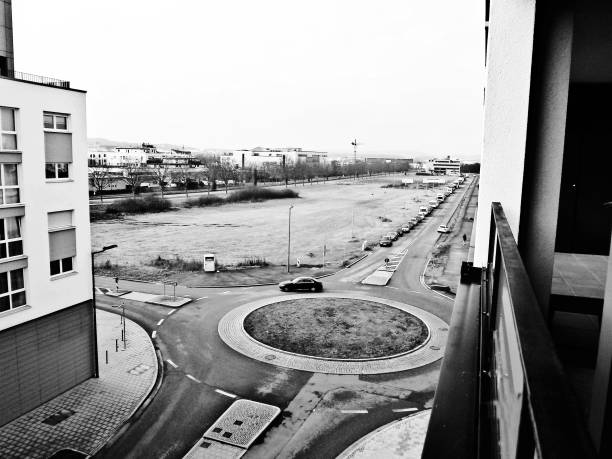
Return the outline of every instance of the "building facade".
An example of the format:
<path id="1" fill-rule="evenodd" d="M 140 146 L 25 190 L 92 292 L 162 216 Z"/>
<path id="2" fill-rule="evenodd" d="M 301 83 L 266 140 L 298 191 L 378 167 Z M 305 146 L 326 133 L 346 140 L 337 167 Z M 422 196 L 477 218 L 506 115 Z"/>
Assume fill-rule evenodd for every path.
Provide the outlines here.
<path id="1" fill-rule="evenodd" d="M 0 398 L 0 426 L 85 380 L 97 374 L 95 326 L 95 312 L 92 306 L 91 256 L 88 198 L 85 92 L 43 83 L 48 80 L 24 82 L 8 74 L 0 77 L 0 121 L 2 142 L 0 148 L 0 384 L 3 392 Z M 0 38 L 3 50 L 13 38 L 5 35 Z M 3 12 L 10 11 L 10 2 L 3 1 L 5 8 L 0 11 L 0 24 Z"/>
<path id="2" fill-rule="evenodd" d="M 612 4 L 604 1 L 486 0 L 486 77 L 483 139 L 478 210 L 472 235 L 470 261 L 463 266 L 445 355 L 424 450 L 423 458 L 441 458 L 449 444 L 454 446 L 453 457 L 612 458 L 612 292 L 611 223 L 612 205 L 610 137 L 612 90 Z"/>
<path id="3" fill-rule="evenodd" d="M 426 168 L 428 170 L 435 174 L 444 175 L 460 175 L 461 161 L 457 159 L 451 159 L 449 155 L 445 158 L 441 159 L 434 159 L 430 160 Z"/>

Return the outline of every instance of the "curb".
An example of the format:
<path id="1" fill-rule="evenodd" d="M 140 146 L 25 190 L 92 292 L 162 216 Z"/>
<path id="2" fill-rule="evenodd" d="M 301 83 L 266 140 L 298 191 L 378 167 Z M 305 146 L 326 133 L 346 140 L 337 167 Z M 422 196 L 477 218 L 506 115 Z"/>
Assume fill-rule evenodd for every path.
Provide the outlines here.
<path id="1" fill-rule="evenodd" d="M 157 360 L 158 374 L 154 386 L 140 404 L 125 421 L 115 432 L 111 438 L 93 452 L 92 457 L 96 455 L 101 451 L 111 447 L 131 426 L 143 413 L 145 411 L 156 396 L 161 388 L 164 377 L 164 372 L 163 359 L 160 351 L 154 339 L 149 338 L 155 350 Z M 145 327 L 132 319 L 128 319 L 131 320 L 146 331 Z M 149 337 L 149 333 L 147 331 L 147 337 Z"/>
<path id="2" fill-rule="evenodd" d="M 180 287 L 189 288 L 242 288 L 277 285 L 279 282 L 270 282 L 268 283 L 245 284 L 231 285 L 180 285 Z M 367 253 L 350 263 L 346 266 L 332 273 L 325 274 L 318 276 L 314 276 L 315 279 L 319 279 L 332 276 L 341 272 L 351 267 L 370 255 Z M 130 282 L 151 284 L 152 286 L 159 283 L 155 281 L 142 280 L 129 278 L 122 278 L 121 280 Z M 108 276 L 96 276 L 99 277 L 112 278 Z"/>

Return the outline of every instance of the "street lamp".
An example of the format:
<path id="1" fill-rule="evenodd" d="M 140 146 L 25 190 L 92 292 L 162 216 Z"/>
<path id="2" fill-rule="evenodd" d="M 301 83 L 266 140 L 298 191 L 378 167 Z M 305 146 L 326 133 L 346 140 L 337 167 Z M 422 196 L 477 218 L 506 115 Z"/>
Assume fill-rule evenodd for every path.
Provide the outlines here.
<path id="1" fill-rule="evenodd" d="M 98 354 L 97 349 L 97 330 L 96 307 L 96 295 L 95 288 L 94 265 L 94 255 L 116 248 L 118 246 L 114 243 L 113 245 L 105 246 L 100 250 L 91 252 L 91 271 L 92 287 L 93 323 L 93 328 L 94 370 L 94 377 L 99 378 Z"/>
<path id="2" fill-rule="evenodd" d="M 288 221 L 288 237 L 287 258 L 287 273 L 290 273 L 290 254 L 291 234 L 291 211 L 294 206 L 292 204 L 289 208 Z"/>

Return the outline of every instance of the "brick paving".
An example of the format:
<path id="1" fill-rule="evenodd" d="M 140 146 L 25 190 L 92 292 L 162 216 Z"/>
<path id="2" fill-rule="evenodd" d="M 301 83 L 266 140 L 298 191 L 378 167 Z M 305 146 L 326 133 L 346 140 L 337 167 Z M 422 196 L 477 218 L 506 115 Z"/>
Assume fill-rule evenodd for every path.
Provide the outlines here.
<path id="1" fill-rule="evenodd" d="M 222 340 L 230 347 L 240 353 L 254 359 L 283 367 L 318 373 L 345 374 L 374 374 L 389 373 L 417 368 L 438 360 L 443 357 L 448 333 L 448 324 L 438 317 L 419 308 L 399 302 L 356 294 L 345 294 L 310 295 L 306 294 L 294 295 L 270 298 L 249 303 L 234 309 L 226 314 L 219 323 L 218 332 Z M 244 330 L 243 323 L 246 316 L 254 310 L 272 303 L 294 299 L 308 298 L 309 296 L 337 298 L 352 298 L 381 303 L 403 310 L 419 318 L 428 326 L 430 334 L 429 339 L 418 348 L 408 353 L 386 358 L 363 360 L 355 360 L 325 359 L 300 355 L 284 351 L 267 346 L 255 340 Z"/>
<path id="2" fill-rule="evenodd" d="M 155 349 L 145 330 L 130 320 L 126 320 L 126 350 L 121 342 L 122 326 L 119 315 L 97 310 L 98 334 L 98 349 L 100 377 L 90 379 L 0 428 L 0 458 L 46 458 L 60 449 L 69 448 L 92 455 L 101 448 L 128 419 L 146 398 L 155 384 L 158 370 Z M 42 422 L 50 416 L 64 413 L 65 419 L 54 425 Z M 119 351 L 115 353 L 115 339 L 119 339 Z M 106 349 L 109 354 L 109 365 L 106 364 Z"/>

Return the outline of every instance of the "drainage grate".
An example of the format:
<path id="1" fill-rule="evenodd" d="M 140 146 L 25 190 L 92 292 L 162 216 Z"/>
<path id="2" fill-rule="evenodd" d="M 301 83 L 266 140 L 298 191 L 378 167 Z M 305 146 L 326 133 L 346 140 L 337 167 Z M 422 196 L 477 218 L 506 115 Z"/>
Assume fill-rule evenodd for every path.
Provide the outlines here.
<path id="1" fill-rule="evenodd" d="M 52 415 L 43 420 L 42 422 L 48 425 L 54 426 L 62 422 L 77 412 L 67 409 L 63 409 L 58 412 Z"/>
<path id="2" fill-rule="evenodd" d="M 205 441 L 201 443 L 200 447 L 205 448 L 209 448 L 211 445 L 211 443 Z"/>
<path id="3" fill-rule="evenodd" d="M 137 376 L 142 374 L 149 370 L 150 369 L 149 365 L 141 364 L 127 371 L 130 374 L 135 375 Z"/>

